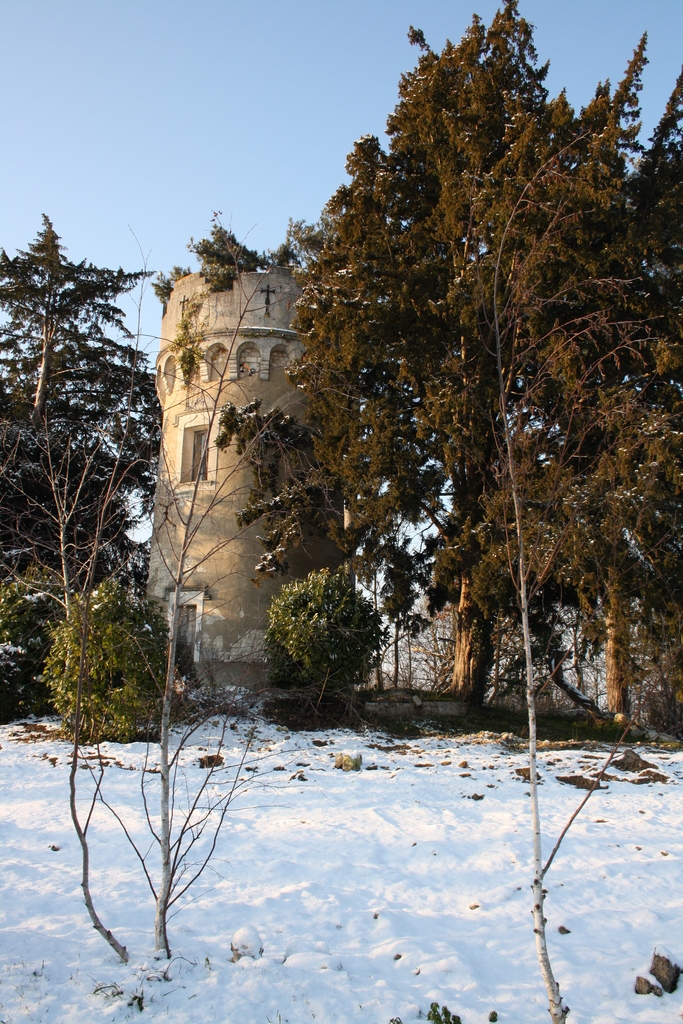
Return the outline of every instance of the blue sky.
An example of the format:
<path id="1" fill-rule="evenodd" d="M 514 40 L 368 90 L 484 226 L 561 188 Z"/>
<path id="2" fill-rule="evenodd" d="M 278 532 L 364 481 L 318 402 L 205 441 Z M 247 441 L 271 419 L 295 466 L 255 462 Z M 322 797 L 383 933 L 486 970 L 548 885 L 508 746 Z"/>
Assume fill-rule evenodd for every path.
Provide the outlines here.
<path id="1" fill-rule="evenodd" d="M 184 248 L 189 238 L 207 233 L 214 210 L 255 248 L 274 248 L 283 239 L 289 217 L 313 220 L 344 177 L 344 160 L 355 139 L 366 133 L 380 134 L 396 100 L 398 79 L 418 58 L 405 37 L 410 24 L 422 28 L 432 49 L 461 37 L 475 10 L 488 23 L 499 4 L 490 0 L 261 0 L 192 0 L 0 0 L 0 65 L 5 83 L 0 101 L 2 140 L 0 163 L 0 244 L 11 254 L 35 237 L 43 211 L 51 217 L 73 260 L 87 258 L 101 265 L 136 269 L 142 264 L 138 242 L 155 271 L 193 260 Z M 534 25 L 540 61 L 550 60 L 549 88 L 554 94 L 564 87 L 575 107 L 588 101 L 598 80 L 618 81 L 643 30 L 649 32 L 649 59 L 642 96 L 644 132 L 649 134 L 661 113 L 683 62 L 683 0 L 520 0 L 520 10 Z M 143 310 L 143 330 L 150 336 L 158 333 L 160 308 L 150 292 Z"/>

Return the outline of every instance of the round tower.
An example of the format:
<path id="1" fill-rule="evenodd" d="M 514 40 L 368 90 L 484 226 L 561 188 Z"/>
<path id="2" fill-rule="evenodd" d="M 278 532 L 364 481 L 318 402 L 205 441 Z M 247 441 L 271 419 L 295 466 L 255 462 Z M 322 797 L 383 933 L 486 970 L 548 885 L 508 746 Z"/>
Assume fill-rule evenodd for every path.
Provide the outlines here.
<path id="1" fill-rule="evenodd" d="M 342 556 L 334 544 L 311 533 L 305 544 L 289 552 L 289 576 L 253 582 L 264 549 L 258 539 L 258 524 L 245 529 L 238 526 L 237 513 L 246 505 L 253 482 L 252 469 L 232 445 L 221 451 L 215 444 L 222 407 L 231 403 L 239 407 L 260 399 L 262 413 L 278 408 L 300 419 L 305 411 L 305 396 L 286 377 L 286 367 L 304 352 L 291 320 L 300 291 L 289 269 L 274 267 L 263 273 L 239 274 L 231 291 L 213 292 L 202 274 L 191 274 L 177 281 L 163 315 L 159 355 L 156 362 L 158 395 L 164 414 L 148 587 L 149 597 L 163 604 L 171 614 L 175 576 L 185 542 L 185 573 L 179 615 L 179 633 L 189 645 L 199 669 L 221 683 L 239 683 L 253 687 L 264 683 L 263 637 L 270 598 L 288 578 L 302 578 L 314 569 L 338 566 Z M 190 381 L 185 380 L 178 341 L 188 342 L 196 357 L 183 368 Z"/>

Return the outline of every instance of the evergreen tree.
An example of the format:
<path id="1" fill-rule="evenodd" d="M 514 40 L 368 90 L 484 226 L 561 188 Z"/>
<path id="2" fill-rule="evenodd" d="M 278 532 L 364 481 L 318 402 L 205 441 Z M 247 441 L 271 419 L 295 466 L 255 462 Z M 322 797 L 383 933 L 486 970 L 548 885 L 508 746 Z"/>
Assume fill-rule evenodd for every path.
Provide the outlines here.
<path id="1" fill-rule="evenodd" d="M 94 590 L 86 615 L 84 599 L 75 599 L 71 616 L 52 624 L 50 650 L 44 667 L 44 678 L 66 731 L 73 733 L 76 708 L 81 647 L 84 642 L 87 667 L 87 686 L 80 709 L 81 740 L 90 743 L 106 739 L 118 742 L 130 742 L 137 736 L 147 736 L 156 721 L 167 657 L 168 631 L 165 616 L 154 606 L 130 594 L 117 581 L 105 580 Z"/>
<path id="2" fill-rule="evenodd" d="M 269 262 L 266 254 L 261 254 L 239 242 L 233 232 L 222 225 L 216 214 L 213 220 L 210 236 L 196 242 L 191 238 L 188 249 L 197 256 L 200 262 L 200 269 L 213 291 L 231 291 L 238 274 L 266 270 Z"/>
<path id="3" fill-rule="evenodd" d="M 298 317 L 308 350 L 299 377 L 310 393 L 312 414 L 325 428 L 315 447 L 320 462 L 342 482 L 357 539 L 395 536 L 399 520 L 428 535 L 434 604 L 450 598 L 458 608 L 452 689 L 465 699 L 482 700 L 491 656 L 491 614 L 515 604 L 510 582 L 501 455 L 503 427 L 495 352 L 497 331 L 502 331 L 506 410 L 520 415 L 518 441 L 526 479 L 528 529 L 543 532 L 546 556 L 532 589 L 538 603 L 583 599 L 587 611 L 601 616 L 617 579 L 588 580 L 587 566 L 570 543 L 590 521 L 590 502 L 618 458 L 620 430 L 641 437 L 647 417 L 662 416 L 658 445 L 665 445 L 672 513 L 679 487 L 672 475 L 678 452 L 670 434 L 678 415 L 680 326 L 677 291 L 681 218 L 674 188 L 679 150 L 680 101 L 674 98 L 651 149 L 640 157 L 638 104 L 645 40 L 641 41 L 622 84 L 612 93 L 608 84 L 599 86 L 592 102 L 577 115 L 562 94 L 549 100 L 528 25 L 510 0 L 486 30 L 477 17 L 462 41 L 433 54 L 418 31 L 411 38 L 423 51 L 416 70 L 401 79 L 399 104 L 388 122 L 389 152 L 370 136 L 357 143 L 346 166 L 351 179 L 328 203 L 325 244 L 312 262 Z M 612 536 L 620 552 L 619 581 L 634 578 L 643 554 L 630 543 L 630 521 L 619 514 Z M 649 550 L 653 574 L 677 593 L 678 569 L 660 542 Z M 667 545 L 678 545 L 678 521 L 667 516 Z M 673 205 L 667 217 L 654 195 L 655 184 Z M 560 486 L 567 488 L 562 514 L 559 507 Z"/>
<path id="4" fill-rule="evenodd" d="M 299 316 L 308 343 L 304 373 L 316 418 L 325 424 L 324 439 L 318 447 L 320 458 L 343 480 L 355 530 L 392 537 L 398 514 L 419 529 L 432 528 L 433 599 L 457 601 L 458 613 L 453 688 L 463 698 L 482 700 L 491 651 L 490 622 L 474 590 L 473 572 L 481 560 L 481 530 L 484 519 L 483 497 L 494 484 L 496 445 L 491 423 L 496 391 L 495 368 L 478 332 L 478 301 L 461 281 L 471 262 L 469 222 L 473 187 L 487 175 L 507 175 L 524 154 L 515 152 L 510 126 L 520 112 L 542 124 L 546 112 L 545 69 L 537 69 L 528 27 L 510 4 L 487 33 L 477 18 L 459 46 L 448 43 L 441 57 L 425 49 L 417 70 L 401 79 L 399 105 L 387 124 L 392 146 L 386 155 L 375 138 L 362 138 L 349 158 L 350 185 L 341 187 L 326 208 L 331 224 L 328 243 L 313 267 Z"/>
<path id="5" fill-rule="evenodd" d="M 214 215 L 210 236 L 196 241 L 192 238 L 186 248 L 199 258 L 201 272 L 213 291 L 232 290 L 235 281 L 240 273 L 265 271 L 271 266 L 284 266 L 301 270 L 307 266 L 311 258 L 321 250 L 325 234 L 326 224 L 324 216 L 319 223 L 311 225 L 303 221 L 289 221 L 285 241 L 274 250 L 261 253 L 250 249 L 238 241 L 234 233 L 222 225 L 217 215 Z M 152 286 L 157 297 L 165 310 L 176 282 L 181 278 L 192 273 L 192 268 L 175 265 L 168 274 L 159 273 Z"/>
<path id="6" fill-rule="evenodd" d="M 34 572 L 16 581 L 0 584 L 0 722 L 4 723 L 28 715 L 41 715 L 54 712 L 54 706 L 44 673 L 45 662 L 51 645 L 50 627 L 59 619 L 61 610 L 58 601 L 50 591 L 47 579 Z"/>
<path id="7" fill-rule="evenodd" d="M 623 175 L 618 214 L 608 243 L 613 265 L 628 282 L 621 304 L 622 317 L 641 324 L 632 346 L 602 383 L 603 436 L 609 439 L 592 474 L 585 481 L 582 498 L 587 512 L 576 525 L 567 556 L 567 576 L 572 576 L 585 610 L 596 617 L 605 645 L 607 697 L 610 711 L 630 711 L 629 683 L 642 677 L 643 669 L 634 653 L 633 638 L 637 630 L 649 636 L 656 649 L 675 647 L 681 655 L 681 614 L 683 607 L 681 488 L 681 431 L 683 411 L 683 349 L 681 334 L 683 251 L 683 74 L 679 79 L 647 149 L 643 151 L 636 140 L 638 110 L 635 101 L 643 59 L 642 46 L 634 58 L 633 73 L 618 90 L 630 94 L 631 136 L 634 168 Z"/>
<path id="8" fill-rule="evenodd" d="M 333 573 L 324 569 L 312 572 L 303 580 L 296 580 L 284 586 L 272 600 L 268 612 L 269 624 L 265 638 L 269 677 L 273 685 L 289 688 L 312 688 L 320 698 L 323 693 L 343 690 L 364 682 L 377 659 L 384 637 L 381 619 L 368 600 L 358 593 L 343 570 Z"/>
<path id="9" fill-rule="evenodd" d="M 141 280 L 144 274 L 114 271 L 68 260 L 50 220 L 46 216 L 36 240 L 12 258 L 0 249 L 0 371 L 2 462 L 0 477 L 0 540 L 4 574 L 20 571 L 32 563 L 67 574 L 76 590 L 85 559 L 90 558 L 93 532 L 105 494 L 109 496 L 106 520 L 101 538 L 100 575 L 127 568 L 142 584 L 145 574 L 145 550 L 130 539 L 130 530 L 152 506 L 159 424 L 154 382 L 145 356 L 136 346 L 115 300 Z"/>
<path id="10" fill-rule="evenodd" d="M 244 457 L 251 468 L 253 481 L 245 505 L 237 514 L 237 523 L 242 528 L 259 522 L 261 533 L 259 538 L 265 550 L 255 569 L 258 578 L 278 576 L 288 571 L 288 551 L 305 543 L 308 536 L 325 536 L 330 530 L 335 534 L 333 519 L 339 518 L 339 495 L 333 492 L 333 483 L 318 464 L 313 452 L 314 428 L 275 408 L 263 413 L 260 400 L 239 408 L 228 402 L 221 410 L 216 446 L 221 451 L 234 443 L 236 454 Z"/>
<path id="11" fill-rule="evenodd" d="M 189 275 L 193 272 L 191 268 L 174 265 L 168 275 L 161 272 L 157 274 L 155 280 L 152 285 L 153 290 L 156 296 L 162 304 L 163 310 L 163 315 L 165 315 L 167 305 L 174 287 L 177 282 L 183 277 Z"/>

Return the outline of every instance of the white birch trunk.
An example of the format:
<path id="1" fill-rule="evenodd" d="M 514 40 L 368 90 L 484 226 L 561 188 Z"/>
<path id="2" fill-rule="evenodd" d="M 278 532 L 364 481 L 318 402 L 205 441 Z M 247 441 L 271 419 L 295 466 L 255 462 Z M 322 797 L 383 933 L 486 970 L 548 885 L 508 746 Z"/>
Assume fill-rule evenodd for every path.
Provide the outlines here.
<path id="1" fill-rule="evenodd" d="M 502 365 L 499 346 L 499 370 L 501 385 L 501 407 L 505 428 L 505 440 L 516 527 L 518 555 L 518 578 L 517 587 L 522 621 L 525 655 L 527 704 L 528 704 L 530 789 L 533 839 L 533 880 L 532 884 L 534 933 L 538 961 L 548 997 L 550 1014 L 553 1024 L 565 1024 L 568 1011 L 563 1005 L 559 985 L 555 979 L 549 957 L 545 927 L 543 880 L 542 839 L 538 794 L 535 686 L 529 617 L 526 559 L 522 512 L 513 447 L 503 388 Z"/>
<path id="2" fill-rule="evenodd" d="M 159 754 L 160 782 L 160 821 L 159 832 L 161 871 L 156 900 L 155 927 L 155 950 L 164 952 L 170 958 L 170 950 L 167 931 L 167 915 L 172 883 L 171 852 L 170 789 L 170 766 L 169 751 L 171 708 L 174 682 L 176 645 L 180 602 L 182 593 L 182 584 L 178 581 L 175 586 L 173 613 L 169 641 L 167 667 L 161 713 Z M 181 579 L 184 556 L 181 556 Z"/>
<path id="3" fill-rule="evenodd" d="M 520 583 L 519 591 L 525 650 L 529 736 L 529 753 L 530 787 L 533 839 L 533 915 L 536 951 L 549 1002 L 549 1011 L 553 1024 L 565 1024 L 567 1012 L 562 1003 L 559 986 L 554 977 L 548 951 L 545 927 L 543 880 L 542 840 L 538 793 L 535 688 L 528 609 L 523 544 L 520 525 L 518 522 Z"/>
<path id="4" fill-rule="evenodd" d="M 71 819 L 81 847 L 82 865 L 82 874 L 81 887 L 83 892 L 85 905 L 94 928 L 115 951 L 123 963 L 128 963 L 129 955 L 126 947 L 119 942 L 110 930 L 106 929 L 95 909 L 90 888 L 89 866 L 89 848 L 87 838 L 89 815 L 84 828 L 81 823 L 78 812 L 77 801 L 76 776 L 79 764 L 81 707 L 82 706 L 83 684 L 87 667 L 86 663 L 89 599 L 87 599 L 83 610 L 81 647 L 74 720 L 74 738 L 69 783 L 69 800 Z"/>
<path id="5" fill-rule="evenodd" d="M 514 513 L 518 567 L 517 592 L 522 620 L 525 654 L 527 704 L 528 708 L 530 789 L 533 839 L 533 916 L 536 952 L 547 995 L 552 1024 L 565 1024 L 568 1012 L 563 1004 L 558 984 L 553 973 L 548 951 L 545 927 L 543 882 L 542 841 L 538 793 L 535 686 L 529 617 L 526 554 L 521 499 L 513 441 L 508 411 L 508 395 L 503 368 L 501 339 L 497 297 L 500 255 L 495 275 L 493 300 L 500 409 L 504 427 L 506 469 L 509 477 Z"/>

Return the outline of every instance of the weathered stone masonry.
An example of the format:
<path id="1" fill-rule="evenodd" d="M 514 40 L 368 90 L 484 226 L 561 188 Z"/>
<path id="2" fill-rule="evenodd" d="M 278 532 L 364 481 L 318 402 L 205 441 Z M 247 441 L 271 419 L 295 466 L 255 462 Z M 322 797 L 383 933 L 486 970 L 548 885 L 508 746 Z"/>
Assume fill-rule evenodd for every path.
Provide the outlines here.
<path id="1" fill-rule="evenodd" d="M 211 412 L 231 402 L 239 407 L 260 398 L 263 412 L 277 407 L 301 418 L 306 403 L 302 392 L 291 385 L 284 370 L 304 352 L 291 321 L 299 290 L 289 270 L 275 267 L 264 274 L 242 274 L 230 292 L 211 292 L 201 274 L 191 274 L 177 281 L 163 317 L 157 368 L 157 389 L 163 412 L 162 444 L 148 587 L 149 596 L 169 608 L 179 535 L 178 510 L 182 513 L 197 486 L 197 513 L 207 512 L 190 549 L 187 564 L 191 571 L 186 581 L 180 615 L 181 631 L 191 645 L 196 665 L 222 683 L 237 682 L 254 687 L 264 682 L 262 643 L 268 603 L 284 580 L 266 580 L 258 587 L 252 582 L 263 548 L 258 539 L 258 525 L 240 531 L 235 516 L 246 502 L 252 482 L 251 470 L 237 455 L 233 447 L 220 452 L 215 445 L 219 417 Z M 197 375 L 186 389 L 171 347 L 184 308 L 193 301 L 201 302 L 197 319 L 202 327 L 202 358 Z M 290 552 L 290 578 L 301 578 L 315 568 L 339 565 L 340 553 L 329 541 L 311 535 L 305 546 Z"/>

